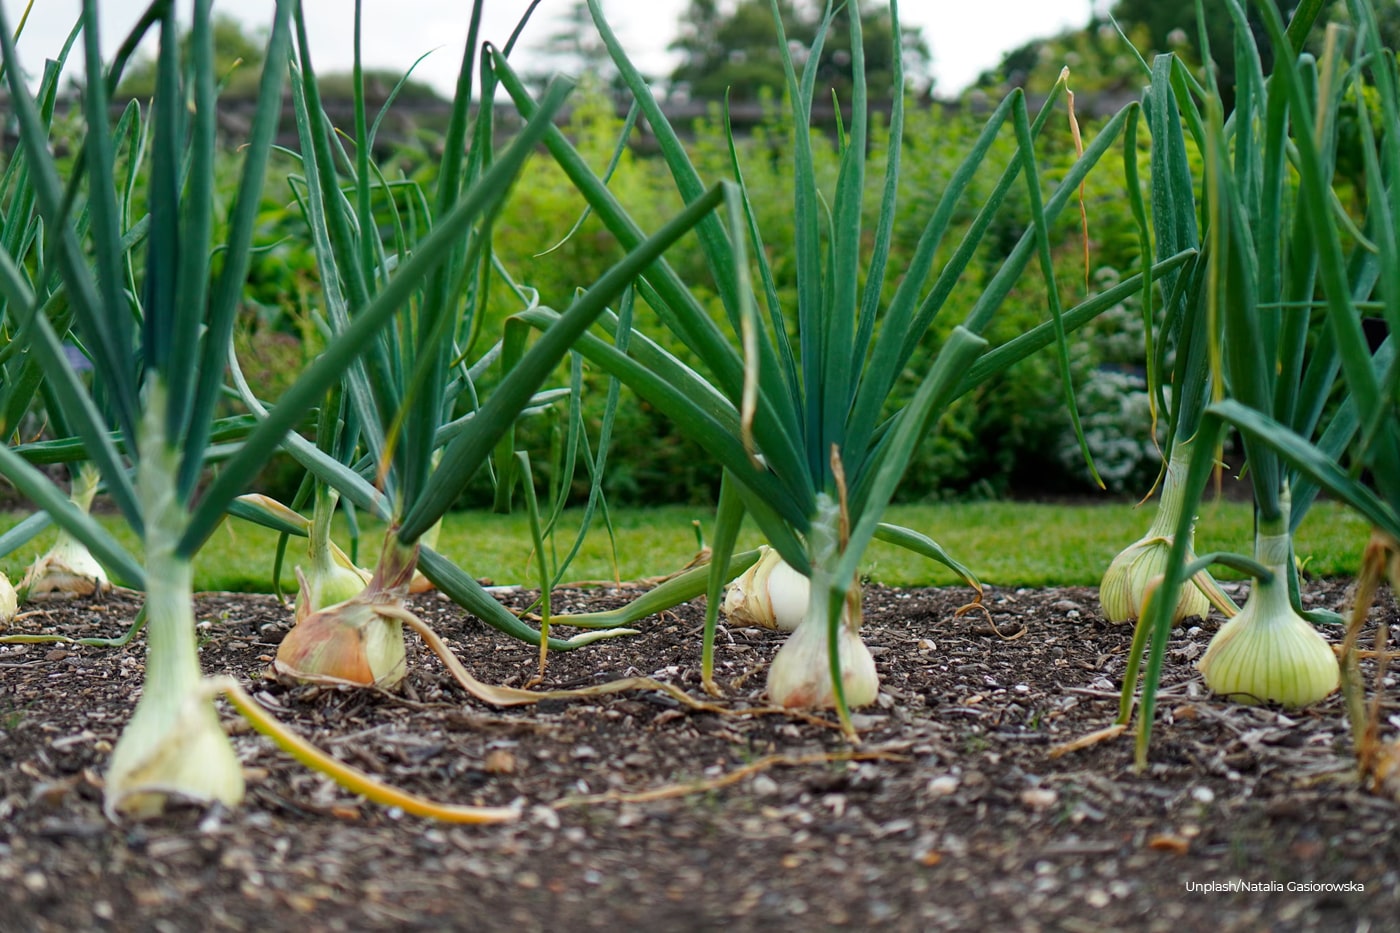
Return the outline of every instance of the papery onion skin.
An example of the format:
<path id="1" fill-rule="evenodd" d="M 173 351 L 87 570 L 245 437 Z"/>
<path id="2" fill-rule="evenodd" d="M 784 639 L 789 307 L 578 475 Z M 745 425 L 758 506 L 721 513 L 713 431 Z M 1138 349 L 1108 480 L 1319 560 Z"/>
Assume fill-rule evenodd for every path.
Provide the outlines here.
<path id="1" fill-rule="evenodd" d="M 1146 600 L 1156 582 L 1164 573 L 1172 544 L 1172 537 L 1146 536 L 1120 552 L 1112 561 L 1101 582 L 1099 597 L 1104 618 L 1111 623 L 1119 624 L 1136 621 L 1140 617 Z M 1173 625 L 1193 616 L 1204 618 L 1210 610 L 1210 600 L 1193 581 L 1187 580 L 1180 588 L 1172 619 Z M 1194 554 L 1188 546 L 1186 562 L 1194 561 Z"/>
<path id="2" fill-rule="evenodd" d="M 810 597 L 810 580 L 783 561 L 776 549 L 763 545 L 759 560 L 728 585 L 722 609 L 726 617 L 736 624 L 785 631 L 795 631 L 805 618 Z"/>
<path id="3" fill-rule="evenodd" d="M 0 631 L 14 618 L 18 610 L 18 598 L 15 588 L 5 574 L 0 573 Z"/>
<path id="4" fill-rule="evenodd" d="M 18 588 L 25 593 L 27 599 L 61 598 L 91 595 L 109 590 L 110 584 L 107 574 L 87 548 L 65 531 L 61 531 L 51 550 L 29 566 Z"/>
<path id="5" fill-rule="evenodd" d="M 359 685 L 393 689 L 401 683 L 408 669 L 401 620 L 376 612 L 374 603 L 369 598 L 358 596 L 308 614 L 298 620 L 279 646 L 274 663 L 275 672 L 304 682 Z"/>
<path id="6" fill-rule="evenodd" d="M 297 622 L 279 646 L 274 665 L 276 673 L 306 682 L 371 686 L 387 689 L 396 688 L 406 676 L 407 664 L 401 616 L 394 611 L 401 608 L 417 563 L 418 545 L 403 545 L 398 539 L 394 527 L 388 531 L 375 571 L 366 587 L 352 598 L 311 613 L 299 612 Z"/>
<path id="7" fill-rule="evenodd" d="M 1174 447 L 1162 481 L 1162 490 L 1152 524 L 1144 536 L 1118 553 L 1104 573 L 1100 586 L 1100 605 L 1106 621 L 1117 624 L 1133 622 L 1141 617 L 1146 601 L 1165 570 L 1184 505 L 1185 481 L 1191 457 L 1191 440 L 1178 440 Z M 1195 580 L 1187 580 L 1180 588 L 1172 618 L 1173 625 L 1191 617 L 1205 617 L 1209 612 L 1210 600 Z M 1187 541 L 1186 562 L 1194 561 L 1194 520 Z M 1202 576 L 1208 584 L 1214 584 L 1203 570 Z"/>
<path id="8" fill-rule="evenodd" d="M 26 600 L 59 597 L 88 596 L 109 590 L 111 586 L 107 573 L 88 548 L 66 530 L 61 528 L 53 545 L 47 553 L 33 562 L 27 569 L 17 589 Z M 80 511 L 89 513 L 100 484 L 100 475 L 92 463 L 85 463 L 73 471 L 70 499 Z"/>

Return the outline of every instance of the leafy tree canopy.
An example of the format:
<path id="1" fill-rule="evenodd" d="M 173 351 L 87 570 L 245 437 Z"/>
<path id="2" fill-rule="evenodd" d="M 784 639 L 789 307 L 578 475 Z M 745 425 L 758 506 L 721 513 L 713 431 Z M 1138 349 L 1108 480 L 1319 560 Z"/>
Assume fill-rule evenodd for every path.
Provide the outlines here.
<path id="1" fill-rule="evenodd" d="M 226 13 L 216 13 L 211 27 L 216 73 L 224 83 L 222 95 L 225 99 L 256 99 L 264 61 L 263 50 L 266 44 L 266 31 L 260 27 L 249 33 L 241 19 Z M 133 62 L 126 70 L 118 87 L 118 96 L 148 98 L 154 94 L 156 63 L 152 55 L 144 55 Z M 350 99 L 353 94 L 353 82 L 350 73 L 328 72 L 317 76 L 322 95 L 328 99 Z M 363 76 L 367 95 L 371 100 L 382 100 L 399 81 L 400 75 L 387 70 L 366 69 Z M 421 100 L 436 99 L 440 96 L 427 84 L 409 80 L 400 91 L 399 100 Z M 182 58 L 188 55 L 189 33 L 185 31 L 180 40 Z"/>
<path id="2" fill-rule="evenodd" d="M 671 76 L 672 93 L 705 100 L 722 100 L 727 89 L 731 100 L 755 100 L 769 94 L 780 96 L 786 87 L 771 0 L 742 0 L 727 4 L 717 0 L 692 0 L 681 21 L 681 35 L 669 47 L 683 58 Z M 860 4 L 868 94 L 875 100 L 890 96 L 893 82 L 892 25 L 888 7 Z M 848 24 L 853 0 L 839 10 L 825 40 L 817 74 L 818 88 L 831 88 L 842 100 L 849 100 L 852 83 L 852 60 Z M 777 0 L 776 4 L 795 67 L 801 68 L 822 20 L 824 6 L 814 0 Z M 905 79 L 914 90 L 927 88 L 930 53 L 919 28 L 903 27 L 902 31 Z"/>
<path id="3" fill-rule="evenodd" d="M 1003 92 L 1010 87 L 1023 87 L 1030 93 L 1044 94 L 1052 88 L 1064 68 L 1070 68 L 1070 87 L 1079 94 L 1131 93 L 1134 97 L 1145 82 L 1145 75 L 1133 48 L 1144 50 L 1150 45 L 1146 29 L 1139 25 L 1126 27 L 1131 47 L 1108 18 L 1094 17 L 1084 28 L 1067 31 L 1053 37 L 1035 39 L 1006 53 L 997 66 L 982 73 L 975 87 Z M 1179 41 L 1171 50 L 1181 52 L 1182 47 Z"/>
<path id="4" fill-rule="evenodd" d="M 1143 49 L 1145 54 L 1181 49 L 1192 63 L 1203 62 L 1202 32 L 1196 15 L 1196 0 L 1117 0 L 1112 12 L 1121 22 L 1142 27 L 1146 32 L 1150 47 Z M 1234 74 L 1234 22 L 1229 11 L 1228 0 L 1201 0 L 1205 38 L 1227 108 L 1233 100 Z M 1388 48 L 1400 48 L 1400 3 L 1377 3 L 1375 11 L 1383 45 Z M 1350 24 L 1346 0 L 1334 0 L 1321 14 L 1306 44 L 1315 54 L 1321 51 L 1325 23 Z M 1261 56 L 1264 74 L 1271 72 L 1271 46 L 1255 3 L 1244 3 L 1246 16 Z M 1285 19 L 1289 19 L 1300 5 L 1299 0 L 1276 0 Z"/>
<path id="5" fill-rule="evenodd" d="M 1197 0 L 1118 0 L 1111 11 L 1120 22 L 1145 29 L 1149 47 L 1139 49 L 1150 62 L 1153 54 L 1171 51 L 1180 52 L 1191 64 L 1204 62 L 1206 48 L 1214 64 L 1223 102 L 1228 110 L 1232 105 L 1235 80 L 1234 57 L 1234 24 L 1229 7 L 1230 0 L 1201 0 L 1201 16 L 1197 17 Z M 1254 3 L 1245 3 L 1246 15 L 1261 57 L 1264 73 L 1268 74 L 1271 68 L 1270 42 Z M 1298 0 L 1277 0 L 1286 22 L 1298 5 Z M 1202 23 L 1206 46 L 1202 45 Z"/>
<path id="6" fill-rule="evenodd" d="M 212 23 L 212 40 L 214 51 L 214 73 L 226 82 L 224 92 L 226 96 L 255 98 L 263 64 L 263 52 L 267 39 L 264 29 L 259 29 L 251 34 L 245 32 L 243 22 L 228 13 L 216 13 Z M 152 55 L 145 55 L 133 62 L 126 70 L 118 87 L 118 95 L 141 98 L 151 97 L 155 89 L 156 61 Z M 180 40 L 182 58 L 187 58 L 189 37 L 187 31 Z"/>
<path id="7" fill-rule="evenodd" d="M 1200 21 L 1197 17 L 1196 0 L 1117 0 L 1111 10 L 1118 27 L 1108 17 L 1094 16 L 1083 29 L 1068 31 L 1054 37 L 1036 39 L 1007 53 L 997 67 L 982 74 L 978 87 L 1022 86 L 1033 92 L 1047 90 L 1066 64 L 1072 69 L 1071 86 L 1080 91 L 1121 91 L 1135 89 L 1145 79 L 1140 66 L 1118 31 L 1122 28 L 1137 51 L 1149 62 L 1157 53 L 1174 52 L 1195 69 L 1202 67 L 1207 47 L 1226 106 L 1233 100 L 1235 26 L 1229 10 L 1229 0 L 1202 0 Z M 1400 4 L 1390 3 L 1377 10 L 1383 43 L 1393 48 L 1400 37 Z M 1267 74 L 1270 68 L 1270 46 L 1254 2 L 1242 4 Z M 1349 24 L 1345 0 L 1334 0 L 1318 21 Z M 1308 45 L 1315 53 L 1321 50 L 1324 31 L 1319 27 L 1312 32 Z M 1297 0 L 1282 0 L 1281 13 L 1289 18 L 1299 4 Z"/>

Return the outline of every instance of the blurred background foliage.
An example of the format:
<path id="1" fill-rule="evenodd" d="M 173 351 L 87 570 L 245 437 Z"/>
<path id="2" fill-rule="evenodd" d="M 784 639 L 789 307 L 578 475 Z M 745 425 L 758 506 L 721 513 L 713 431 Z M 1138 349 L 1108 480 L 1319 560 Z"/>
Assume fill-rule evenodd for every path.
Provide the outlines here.
<path id="1" fill-rule="evenodd" d="M 989 106 L 1013 87 L 1025 87 L 1033 103 L 1069 65 L 1086 143 L 1105 116 L 1138 96 L 1146 77 L 1120 29 L 1144 57 L 1170 49 L 1199 64 L 1199 37 L 1192 0 L 1120 0 L 1110 8 L 1118 23 L 1096 15 L 1084 27 L 1014 49 L 957 100 L 936 100 L 928 69 L 935 37 L 906 33 L 907 117 L 891 268 L 907 265 L 923 226 L 982 125 Z M 774 31 L 767 0 L 691 0 L 674 47 L 682 61 L 665 82 L 672 99 L 685 103 L 692 156 L 706 183 L 732 175 L 722 104 L 725 89 L 757 114 L 736 127 L 736 146 L 782 299 L 795 305 L 795 262 L 782 249 L 792 242 L 792 146 L 773 60 Z M 1053 354 L 1026 361 L 958 402 L 920 451 L 900 491 L 902 501 L 1079 495 L 1095 492 L 1074 440 Z M 236 346 L 246 371 L 270 400 L 319 352 L 323 335 L 316 265 L 296 201 L 295 160 L 274 157 Z M 1103 315 L 1071 338 L 1072 377 L 1096 465 L 1113 493 L 1145 494 L 1160 465 L 1145 393 L 1141 301 L 1131 300 Z M 540 153 L 524 173 L 494 238 L 500 260 L 516 281 L 538 291 L 541 303 L 560 309 L 622 254 L 612 238 L 593 217 L 582 219 L 584 202 L 551 159 Z M 625 505 L 713 503 L 717 494 L 718 468 L 647 405 L 624 392 L 605 483 L 611 500 Z M 1110 158 L 1092 174 L 1083 191 L 1085 225 L 1071 208 L 1054 231 L 1057 279 L 1069 305 L 1138 270 L 1138 232 L 1125 197 L 1121 159 Z M 577 3 L 545 44 L 582 76 L 563 129 L 600 174 L 614 153 L 624 124 L 606 54 L 589 36 L 585 6 Z M 440 140 L 434 89 L 408 80 L 376 142 L 374 157 L 402 207 L 431 183 Z M 679 208 L 678 196 L 644 128 L 634 130 L 611 178 L 610 189 L 645 230 L 655 230 Z M 1025 188 L 1015 186 L 987 242 L 926 337 L 930 355 L 976 300 L 981 288 L 1024 231 Z M 883 124 L 891 88 L 888 9 L 863 3 L 873 116 L 866 229 L 874 227 L 888 138 Z M 232 105 L 254 88 L 261 68 L 260 41 L 226 15 L 216 23 L 215 43 Z M 1048 319 L 1045 290 L 1038 274 L 1028 274 L 1013 293 L 988 336 L 997 344 Z M 935 265 L 941 266 L 1016 149 L 1007 129 L 972 185 Z M 1049 190 L 1077 156 L 1063 104 L 1038 143 L 1039 166 Z M 555 477 L 549 456 L 567 425 L 564 411 L 549 411 L 527 422 L 519 442 L 540 453 L 539 482 Z M 473 356 L 499 337 L 503 320 L 519 308 L 507 288 L 494 288 Z M 809 0 L 779 0 L 788 36 L 795 44 L 810 41 L 818 8 Z M 834 187 L 838 162 L 835 126 L 813 129 L 817 171 L 828 194 Z M 668 259 L 702 296 L 709 276 L 698 250 L 681 243 Z M 823 81 L 841 94 L 849 84 L 850 50 L 834 43 L 823 53 Z M 237 165 L 238 121 L 220 116 L 226 138 L 221 195 L 231 199 Z M 586 373 L 585 421 L 596 438 L 606 385 L 601 375 Z M 288 498 L 301 473 L 282 463 L 264 475 L 264 490 Z M 375 71 L 365 77 L 372 107 L 382 103 L 403 76 Z M 137 61 L 120 90 L 138 99 L 149 92 L 152 68 Z M 348 74 L 322 77 L 328 112 L 352 93 Z M 1213 44 L 1226 16 L 1223 0 L 1205 0 L 1206 34 Z M 636 327 L 679 353 L 679 349 L 640 304 Z M 463 505 L 482 506 L 491 500 L 484 480 L 465 494 Z M 1400 31 L 1400 6 L 1388 5 L 1383 19 L 1391 42 Z M 1146 129 L 1140 132 L 1139 172 L 1146 178 Z M 427 231 L 408 229 L 410 242 Z"/>
<path id="2" fill-rule="evenodd" d="M 1084 493 L 1092 489 L 1074 443 L 1054 357 L 1043 353 L 959 402 L 919 455 L 902 488 L 904 500 Z M 527 169 L 494 236 L 498 257 L 516 281 L 538 291 L 541 303 L 560 309 L 622 254 L 617 243 L 592 216 L 582 219 L 585 204 L 553 161 L 541 154 Z M 319 304 L 315 265 L 291 195 L 293 178 L 269 188 L 286 200 L 267 204 L 262 216 L 264 249 L 256 259 L 238 349 L 269 395 L 317 352 Z M 1128 302 L 1071 339 L 1076 384 L 1103 474 L 1120 490 L 1143 492 L 1156 471 L 1156 453 L 1144 418 L 1141 308 Z M 648 405 L 625 394 L 615 430 L 606 486 L 618 504 L 710 503 L 717 493 L 718 471 L 703 452 L 684 440 Z M 907 116 L 898 217 L 892 243 L 892 268 L 908 264 L 920 232 L 952 173 L 982 127 L 983 113 L 973 104 L 941 104 L 911 109 Z M 1061 288 L 1074 302 L 1136 270 L 1138 234 L 1122 193 L 1121 162 L 1110 158 L 1083 190 L 1088 230 L 1087 253 L 1079 212 L 1071 209 L 1055 232 L 1057 273 Z M 776 99 L 762 98 L 768 116 L 735 142 L 783 304 L 795 306 L 796 262 L 782 251 L 792 242 L 792 144 Z M 635 131 L 632 146 L 622 152 L 609 188 L 644 229 L 655 229 L 681 206 L 661 161 L 649 157 L 646 133 Z M 1024 189 L 1014 187 L 988 241 L 926 337 L 930 355 L 969 309 L 1005 254 L 1025 231 Z M 576 95 L 565 131 L 599 173 L 608 165 L 623 127 L 605 87 L 594 82 Z M 731 174 L 722 110 L 715 104 L 691 129 L 692 156 L 706 183 Z M 989 336 L 999 343 L 1048 319 L 1044 288 L 1037 275 L 1029 275 L 1013 293 Z M 942 265 L 1016 149 L 1007 131 L 978 175 L 936 262 Z M 1052 186 L 1076 159 L 1068 118 L 1054 115 L 1038 147 L 1042 176 Z M 430 183 L 432 137 L 399 142 L 384 164 L 387 178 Z M 562 412 L 541 415 L 522 428 L 519 439 L 533 450 L 549 451 L 553 434 L 566 429 Z M 709 274 L 699 252 L 682 241 L 669 257 L 679 274 L 705 295 Z M 872 145 L 867 224 L 873 228 L 888 137 L 878 118 Z M 504 287 L 495 289 L 478 340 L 494 340 L 517 304 Z M 829 192 L 834 186 L 838 162 L 837 141 L 825 130 L 813 132 L 818 173 Z M 597 431 L 606 382 L 589 372 L 584 412 L 591 432 Z M 636 327 L 685 356 L 640 304 Z M 467 494 L 470 505 L 484 505 L 490 497 L 485 484 Z M 1080 121 L 1086 138 L 1092 138 L 1095 120 Z M 538 476 L 548 483 L 551 466 L 543 462 Z M 710 304 L 718 322 L 722 313 L 717 297 Z"/>

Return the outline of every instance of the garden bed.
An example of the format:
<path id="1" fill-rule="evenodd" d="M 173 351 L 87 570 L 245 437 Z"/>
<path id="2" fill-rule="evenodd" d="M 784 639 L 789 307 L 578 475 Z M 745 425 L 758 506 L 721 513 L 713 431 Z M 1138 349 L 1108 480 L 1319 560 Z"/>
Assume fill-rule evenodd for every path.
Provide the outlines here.
<path id="1" fill-rule="evenodd" d="M 236 811 L 183 809 L 146 824 L 111 825 L 100 812 L 101 772 L 142 682 L 144 641 L 118 649 L 0 646 L 0 886 L 0 930 L 116 930 L 711 929 L 1325 929 L 1388 928 L 1400 909 L 1400 848 L 1394 804 L 1358 790 L 1340 698 L 1299 713 L 1226 704 L 1206 697 L 1193 665 L 1219 621 L 1176 630 L 1170 646 L 1149 770 L 1134 773 L 1128 736 L 1054 758 L 1051 749 L 1112 722 L 1131 631 L 1103 622 L 1094 589 L 987 590 L 988 613 L 955 614 L 968 589 L 867 590 L 865 636 L 883 676 L 880 703 L 857 716 L 863 743 L 853 749 L 830 724 L 776 715 L 733 717 L 688 711 L 661 694 L 633 694 L 499 711 L 466 700 L 435 658 L 410 638 L 411 673 L 401 694 L 286 686 L 264 676 L 290 615 L 270 597 L 211 593 L 198 599 L 204 671 L 238 675 L 287 723 L 339 757 L 411 791 L 452 802 L 525 805 L 520 822 L 495 827 L 445 826 L 365 804 L 296 764 L 224 709 L 249 781 L 248 801 Z M 640 673 L 673 682 L 697 697 L 701 609 L 694 603 L 644 623 L 642 635 L 551 655 L 547 686 L 578 686 Z M 505 640 L 431 593 L 416 605 L 482 680 L 521 685 L 534 670 L 535 648 Z M 759 706 L 767 666 L 783 636 L 732 628 L 720 634 L 716 668 L 735 705 Z M 121 632 L 137 603 L 120 593 L 96 602 L 51 605 L 15 625 L 84 637 Z M 1342 581 L 1309 584 L 1311 605 L 1343 609 L 1349 595 Z M 619 593 L 569 590 L 566 608 L 615 606 Z M 621 796 L 703 781 L 710 788 L 649 802 Z M 1282 888 L 1216 894 L 1187 887 L 1232 881 Z M 1288 885 L 1364 885 L 1364 891 L 1289 890 Z M 1388 591 L 1373 613 L 1397 621 Z"/>

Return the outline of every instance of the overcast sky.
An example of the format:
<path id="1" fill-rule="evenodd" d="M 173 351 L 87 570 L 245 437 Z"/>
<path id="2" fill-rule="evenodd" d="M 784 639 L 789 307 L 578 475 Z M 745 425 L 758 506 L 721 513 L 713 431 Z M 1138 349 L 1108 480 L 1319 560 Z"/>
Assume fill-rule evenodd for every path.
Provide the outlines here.
<path id="1" fill-rule="evenodd" d="M 940 93 L 953 95 L 998 61 L 1002 53 L 1033 39 L 1086 24 L 1095 6 L 1095 0 L 906 0 L 901 5 L 901 21 L 907 26 L 921 26 L 933 53 L 935 76 Z M 435 50 L 414 74 L 450 96 L 467 30 L 469 0 L 363 0 L 363 53 L 368 66 L 403 71 L 421 54 Z M 632 57 L 644 73 L 665 75 L 676 63 L 665 47 L 676 36 L 678 20 L 689 0 L 604 0 L 604 10 Z M 305 0 L 313 61 L 319 71 L 348 70 L 352 56 L 353 20 L 351 0 Z M 36 75 L 44 57 L 57 51 L 80 11 L 81 0 L 37 0 L 17 53 L 28 72 Z M 532 46 L 540 46 L 558 27 L 573 0 L 543 0 L 528 26 L 522 46 L 513 58 L 521 72 L 544 70 L 546 66 Z M 99 0 L 103 45 L 113 50 L 146 5 L 146 0 Z M 483 17 L 483 37 L 503 44 L 527 4 L 524 0 L 486 0 Z M 272 0 L 239 0 L 214 5 L 256 26 L 269 22 Z M 24 0 L 0 0 L 12 28 L 24 7 Z"/>

